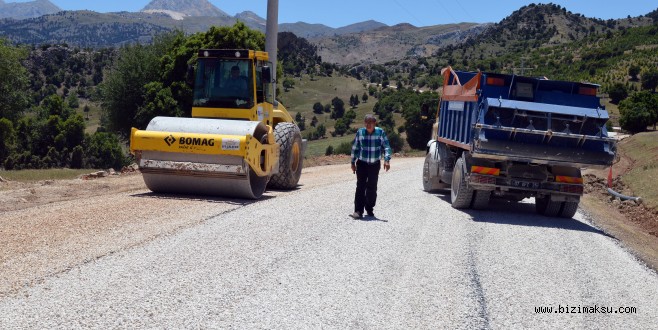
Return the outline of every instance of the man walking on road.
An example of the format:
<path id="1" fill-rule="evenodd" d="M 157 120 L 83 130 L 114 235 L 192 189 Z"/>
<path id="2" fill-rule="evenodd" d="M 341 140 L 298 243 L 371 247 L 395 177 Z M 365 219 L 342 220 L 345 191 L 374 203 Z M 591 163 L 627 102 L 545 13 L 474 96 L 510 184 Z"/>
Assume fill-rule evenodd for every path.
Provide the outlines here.
<path id="1" fill-rule="evenodd" d="M 381 166 L 381 159 L 383 153 L 385 172 L 390 169 L 391 150 L 387 136 L 383 129 L 376 126 L 376 118 L 371 114 L 367 114 L 364 120 L 365 127 L 359 129 L 356 134 L 352 147 L 351 158 L 351 168 L 357 177 L 357 184 L 354 202 L 355 206 L 354 213 L 349 216 L 355 219 L 362 219 L 364 207 L 368 216 L 374 216 L 374 209 L 377 197 L 377 187 L 378 177 Z"/>

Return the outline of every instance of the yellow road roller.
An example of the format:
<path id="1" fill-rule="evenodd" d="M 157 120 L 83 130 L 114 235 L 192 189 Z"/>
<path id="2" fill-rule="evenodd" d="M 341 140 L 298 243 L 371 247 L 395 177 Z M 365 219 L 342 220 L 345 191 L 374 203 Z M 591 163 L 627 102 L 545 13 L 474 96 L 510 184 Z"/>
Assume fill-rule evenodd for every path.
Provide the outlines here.
<path id="1" fill-rule="evenodd" d="M 132 128 L 130 139 L 130 152 L 134 154 L 147 187 L 155 193 L 168 193 L 196 194 L 255 199 L 260 198 L 267 187 L 278 189 L 292 189 L 297 186 L 301 173 L 305 145 L 298 127 L 284 106 L 275 100 L 274 69 L 267 52 L 241 49 L 203 49 L 198 52 L 198 59 L 194 76 L 194 85 L 192 118 L 166 117 L 154 117 L 144 131 Z"/>

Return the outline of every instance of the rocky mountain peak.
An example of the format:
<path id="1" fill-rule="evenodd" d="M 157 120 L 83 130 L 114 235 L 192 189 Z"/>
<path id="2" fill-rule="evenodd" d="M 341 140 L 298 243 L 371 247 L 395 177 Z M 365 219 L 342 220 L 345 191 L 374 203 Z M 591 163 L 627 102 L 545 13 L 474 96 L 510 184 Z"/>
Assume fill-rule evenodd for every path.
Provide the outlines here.
<path id="1" fill-rule="evenodd" d="M 223 17 L 231 17 L 227 13 L 221 10 L 212 4 L 207 0 L 153 0 L 140 11 L 147 11 L 151 12 L 155 11 L 176 12 L 184 14 L 188 16 L 200 16 Z"/>
<path id="2" fill-rule="evenodd" d="M 247 25 L 254 26 L 261 28 L 260 27 L 264 28 L 266 24 L 266 20 L 262 18 L 255 13 L 251 11 L 246 11 L 236 14 L 235 18 L 241 21 L 246 23 Z"/>
<path id="3" fill-rule="evenodd" d="M 0 0 L 0 6 L 2 9 L 0 12 L 0 19 L 5 18 L 25 19 L 29 18 L 33 18 L 48 14 L 53 14 L 62 10 L 48 0 L 38 0 L 18 3 L 16 2 L 7 3 L 2 0 Z"/>

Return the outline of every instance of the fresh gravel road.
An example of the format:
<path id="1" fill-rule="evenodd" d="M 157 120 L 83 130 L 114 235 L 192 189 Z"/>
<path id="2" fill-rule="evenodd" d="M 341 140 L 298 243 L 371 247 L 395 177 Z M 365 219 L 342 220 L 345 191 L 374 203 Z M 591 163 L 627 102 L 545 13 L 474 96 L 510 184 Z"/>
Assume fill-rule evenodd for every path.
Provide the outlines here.
<path id="1" fill-rule="evenodd" d="M 300 189 L 290 192 L 269 192 L 258 202 L 194 198 L 195 207 L 182 212 L 190 224 L 84 262 L 42 278 L 39 282 L 0 297 L 0 329 L 152 328 L 165 329 L 304 329 L 308 328 L 343 329 L 658 329 L 658 276 L 613 239 L 593 226 L 580 211 L 574 219 L 549 218 L 535 214 L 533 200 L 516 203 L 497 201 L 486 211 L 462 211 L 451 208 L 448 194 L 423 193 L 421 181 L 423 158 L 394 158 L 391 171 L 381 173 L 376 218 L 350 219 L 356 179 L 346 164 L 305 169 Z M 132 200 L 132 210 L 108 211 L 103 216 L 129 217 L 136 214 L 148 222 L 150 203 L 157 203 L 160 210 L 151 216 L 160 217 L 186 202 L 184 197 L 167 199 L 144 192 L 124 192 L 117 200 Z"/>

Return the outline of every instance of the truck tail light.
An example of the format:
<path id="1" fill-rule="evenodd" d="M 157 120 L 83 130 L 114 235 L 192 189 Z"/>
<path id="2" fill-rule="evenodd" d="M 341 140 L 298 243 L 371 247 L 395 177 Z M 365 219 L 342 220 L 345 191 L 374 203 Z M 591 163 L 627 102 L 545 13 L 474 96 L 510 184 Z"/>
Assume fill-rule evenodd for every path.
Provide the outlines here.
<path id="1" fill-rule="evenodd" d="M 487 85 L 499 86 L 503 86 L 505 85 L 505 81 L 503 78 L 493 77 L 487 77 L 486 81 Z"/>
<path id="2" fill-rule="evenodd" d="M 580 86 L 578 90 L 578 94 L 582 95 L 595 96 L 597 95 L 597 88 L 592 87 L 588 87 Z"/>
<path id="3" fill-rule="evenodd" d="M 555 182 L 565 183 L 574 184 L 583 184 L 583 178 L 581 177 L 560 176 L 559 176 L 559 175 L 555 177 Z"/>
<path id="4" fill-rule="evenodd" d="M 500 169 L 496 168 L 485 167 L 479 166 L 471 166 L 471 173 L 474 173 L 488 175 L 492 175 L 496 176 L 500 175 Z"/>

